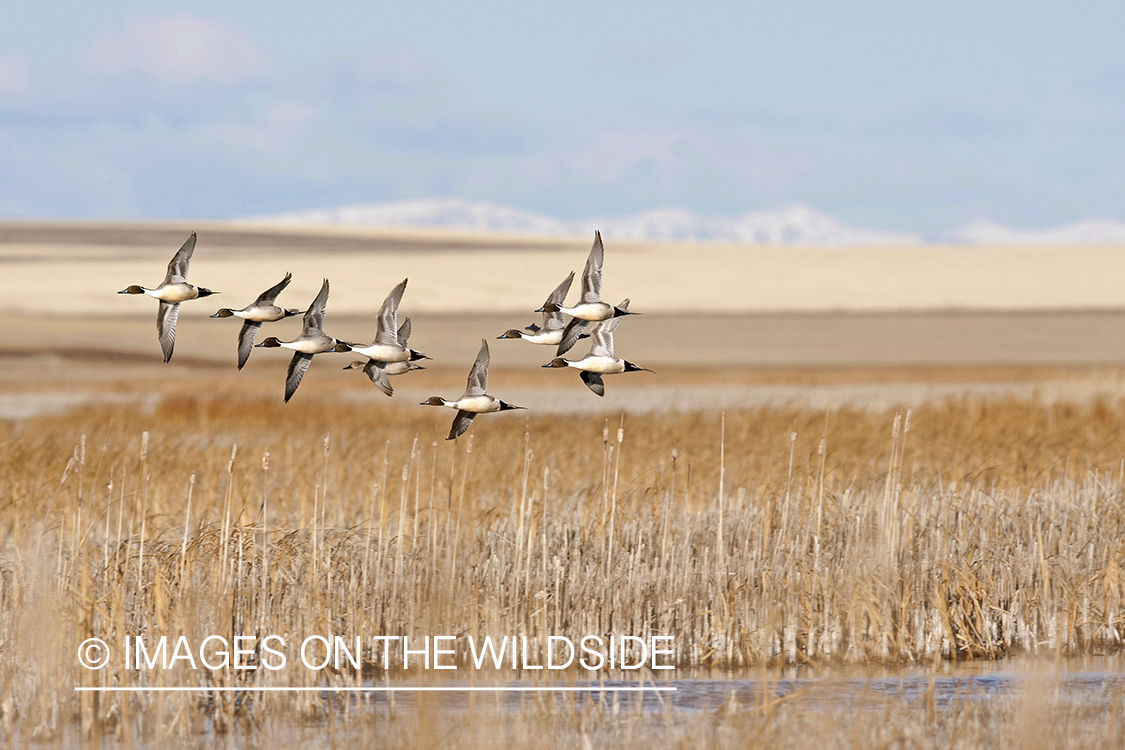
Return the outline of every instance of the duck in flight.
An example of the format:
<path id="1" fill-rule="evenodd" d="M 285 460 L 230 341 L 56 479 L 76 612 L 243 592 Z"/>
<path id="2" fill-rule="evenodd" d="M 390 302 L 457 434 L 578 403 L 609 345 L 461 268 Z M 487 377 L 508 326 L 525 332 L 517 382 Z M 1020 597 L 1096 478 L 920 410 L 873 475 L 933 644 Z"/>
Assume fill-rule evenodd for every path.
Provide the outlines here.
<path id="1" fill-rule="evenodd" d="M 600 233 L 596 230 L 594 242 L 583 273 L 581 297 L 575 307 L 569 308 L 549 300 L 539 311 L 550 313 L 561 312 L 573 316 L 563 331 L 556 356 L 560 356 L 570 349 L 578 339 L 586 322 L 597 322 L 632 314 L 636 314 L 601 301 L 602 277 L 602 268 L 604 257 L 604 250 Z"/>
<path id="2" fill-rule="evenodd" d="M 194 286 L 186 281 L 189 265 L 196 243 L 196 234 L 194 231 L 170 261 L 164 281 L 155 288 L 151 289 L 136 285 L 130 285 L 118 294 L 143 294 L 159 299 L 157 322 L 158 335 L 165 363 L 169 362 L 173 354 L 180 303 L 218 293 L 207 288 Z"/>
<path id="3" fill-rule="evenodd" d="M 574 277 L 574 272 L 571 272 L 566 279 L 553 290 L 539 311 L 543 312 L 543 327 L 533 324 L 521 329 L 509 329 L 497 339 L 522 339 L 535 344 L 557 346 L 562 342 L 566 326 L 565 313 L 557 308 L 564 302 Z M 557 352 L 559 356 L 572 346 L 575 341 L 586 336 L 580 329 L 580 335 L 570 342 L 570 346 Z M 555 309 L 551 312 L 545 311 L 548 306 Z M 586 322 L 582 321 L 579 330 Z"/>
<path id="4" fill-rule="evenodd" d="M 249 357 L 254 346 L 254 340 L 263 322 L 272 322 L 300 314 L 300 310 L 283 308 L 276 305 L 275 300 L 289 284 L 293 274 L 287 273 L 281 282 L 265 291 L 251 304 L 238 311 L 223 307 L 210 317 L 215 318 L 237 317 L 244 319 L 238 338 L 238 370 L 242 369 Z"/>
<path id="5" fill-rule="evenodd" d="M 620 316 L 592 324 L 590 334 L 593 340 L 590 352 L 582 359 L 573 361 L 558 357 L 542 367 L 547 368 L 559 368 L 570 367 L 580 370 L 581 379 L 591 391 L 600 397 L 604 397 L 605 391 L 602 375 L 641 371 L 653 372 L 615 356 L 613 333 L 621 321 Z M 627 298 L 616 309 L 627 310 L 629 302 Z"/>
<path id="6" fill-rule="evenodd" d="M 296 391 L 315 354 L 334 351 L 339 343 L 337 339 L 327 336 L 323 330 L 326 304 L 329 293 L 329 281 L 325 278 L 320 291 L 304 315 L 301 335 L 289 342 L 282 342 L 276 337 L 268 337 L 256 347 L 292 349 L 295 353 L 289 365 L 285 387 L 285 402 L 287 403 Z"/>
<path id="7" fill-rule="evenodd" d="M 409 360 L 397 362 L 383 362 L 376 360 L 370 359 L 365 363 L 360 360 L 354 361 L 342 369 L 344 370 L 361 369 L 378 388 L 389 397 L 393 395 L 393 389 L 388 376 L 402 374 L 415 370 L 422 370 L 426 368 Z M 411 323 L 410 318 L 406 318 L 397 333 L 398 342 L 405 347 L 411 332 Z"/>
<path id="8" fill-rule="evenodd" d="M 447 406 L 458 410 L 451 427 L 447 440 L 453 440 L 465 432 L 477 414 L 526 408 L 509 404 L 487 394 L 488 372 L 490 358 L 487 340 L 482 340 L 482 345 L 468 376 L 467 387 L 462 397 L 454 401 L 449 401 L 439 396 L 432 396 L 420 405 Z"/>
<path id="9" fill-rule="evenodd" d="M 336 347 L 336 351 L 343 352 L 352 351 L 377 361 L 386 363 L 427 359 L 426 355 L 408 348 L 398 337 L 397 310 L 402 298 L 408 279 L 404 279 L 390 293 L 385 300 L 379 312 L 375 338 L 370 346 L 361 346 L 345 342 L 339 342 Z"/>

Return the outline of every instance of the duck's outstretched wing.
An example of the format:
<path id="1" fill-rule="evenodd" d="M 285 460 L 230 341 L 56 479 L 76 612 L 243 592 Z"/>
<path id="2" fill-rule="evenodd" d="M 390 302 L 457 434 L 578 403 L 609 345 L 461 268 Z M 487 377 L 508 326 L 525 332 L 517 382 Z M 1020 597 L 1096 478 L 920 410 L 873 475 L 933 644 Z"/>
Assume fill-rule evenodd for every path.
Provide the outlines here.
<path id="1" fill-rule="evenodd" d="M 563 336 L 557 349 L 556 356 L 561 356 L 567 352 L 580 339 L 587 328 L 586 321 L 576 318 L 572 318 L 567 324 L 563 332 Z"/>
<path id="2" fill-rule="evenodd" d="M 238 341 L 238 369 L 241 370 L 248 359 L 254 346 L 255 338 L 261 326 L 261 322 L 245 320 L 240 331 Z"/>
<path id="3" fill-rule="evenodd" d="M 457 414 L 452 424 L 450 432 L 446 440 L 452 440 L 458 437 L 466 431 L 476 416 L 475 413 L 458 410 Z"/>
<path id="4" fill-rule="evenodd" d="M 602 275 L 602 268 L 604 252 L 600 231 L 596 231 L 593 245 L 586 264 L 582 278 L 582 303 L 596 303 L 601 301 Z"/>
<path id="5" fill-rule="evenodd" d="M 296 352 L 293 357 L 289 365 L 285 387 L 285 402 L 287 403 L 296 391 L 300 383 L 312 360 L 313 355 L 300 352 Z"/>
<path id="6" fill-rule="evenodd" d="M 468 376 L 467 385 L 463 398 L 485 395 L 487 391 L 488 381 L 488 370 L 490 359 L 487 340 L 482 339 L 482 346 Z"/>
<path id="7" fill-rule="evenodd" d="M 256 305 L 272 305 L 281 292 L 288 286 L 292 278 L 292 274 L 287 272 L 282 281 L 262 293 L 255 302 Z"/>
<path id="8" fill-rule="evenodd" d="M 389 397 L 393 395 L 393 389 L 386 371 L 385 363 L 379 362 L 375 360 L 369 360 L 363 370 L 368 376 L 372 383 L 376 385 L 383 393 Z"/>
<path id="9" fill-rule="evenodd" d="M 399 346 L 406 347 L 412 331 L 411 319 L 408 316 L 399 327 L 397 333 L 397 339 Z"/>
<path id="10" fill-rule="evenodd" d="M 171 283 L 184 282 L 188 273 L 189 264 L 196 244 L 196 233 L 192 232 L 190 236 L 173 257 L 169 263 L 164 283 Z"/>
<path id="11" fill-rule="evenodd" d="M 543 306 L 543 328 L 547 330 L 555 330 L 565 328 L 565 315 L 556 308 L 563 305 L 574 277 L 573 270 L 565 280 L 556 287 L 549 296 Z M 547 310 L 554 310 L 554 312 L 547 312 Z"/>
<path id="12" fill-rule="evenodd" d="M 179 303 L 171 303 L 160 301 L 158 309 L 157 322 L 157 327 L 160 344 L 165 362 L 170 361 L 174 349 L 179 308 Z"/>
<path id="13" fill-rule="evenodd" d="M 377 329 L 373 345 L 385 345 L 394 346 L 399 344 L 398 336 L 397 311 L 407 284 L 408 279 L 403 279 L 390 293 L 385 300 L 379 312 Z"/>
<path id="14" fill-rule="evenodd" d="M 321 290 L 304 315 L 302 335 L 312 332 L 318 332 L 323 333 L 324 320 L 327 300 L 329 293 L 329 283 L 328 279 L 324 279 Z"/>
<path id="15" fill-rule="evenodd" d="M 583 371 L 580 374 L 582 380 L 590 390 L 600 397 L 604 397 L 605 389 L 601 374 Z"/>
<path id="16" fill-rule="evenodd" d="M 614 350 L 614 332 L 624 317 L 616 317 L 608 320 L 597 322 L 590 327 L 590 334 L 593 340 L 589 356 L 596 356 L 615 357 Z M 627 310 L 630 303 L 630 299 L 626 299 L 617 306 L 623 310 Z"/>

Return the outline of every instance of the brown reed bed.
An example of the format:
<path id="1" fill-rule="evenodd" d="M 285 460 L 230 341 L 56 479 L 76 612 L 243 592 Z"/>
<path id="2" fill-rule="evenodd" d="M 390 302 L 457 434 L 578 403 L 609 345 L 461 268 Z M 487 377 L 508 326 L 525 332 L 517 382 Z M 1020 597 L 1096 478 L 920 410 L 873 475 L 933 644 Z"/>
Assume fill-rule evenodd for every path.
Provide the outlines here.
<path id="1" fill-rule="evenodd" d="M 486 415 L 457 443 L 444 442 L 448 410 L 202 398 L 165 398 L 155 410 L 96 408 L 0 425 L 0 736 L 9 738 L 93 736 L 152 742 L 258 729 L 268 715 L 320 728 L 363 712 L 311 693 L 239 701 L 229 694 L 75 694 L 74 686 L 357 685 L 365 681 L 426 677 L 383 673 L 373 655 L 356 671 L 128 670 L 117 661 L 99 672 L 80 669 L 74 656 L 80 642 L 95 635 L 114 645 L 131 636 L 201 639 L 211 634 L 524 636 L 540 662 L 547 635 L 672 634 L 676 667 L 743 671 L 789 665 L 926 665 L 1023 655 L 1116 655 L 1123 635 L 1125 403 L 1045 404 L 1028 401 L 966 401 L 895 413 L 768 408 L 733 413 L 590 417 Z M 442 719 L 458 737 L 474 734 Z"/>

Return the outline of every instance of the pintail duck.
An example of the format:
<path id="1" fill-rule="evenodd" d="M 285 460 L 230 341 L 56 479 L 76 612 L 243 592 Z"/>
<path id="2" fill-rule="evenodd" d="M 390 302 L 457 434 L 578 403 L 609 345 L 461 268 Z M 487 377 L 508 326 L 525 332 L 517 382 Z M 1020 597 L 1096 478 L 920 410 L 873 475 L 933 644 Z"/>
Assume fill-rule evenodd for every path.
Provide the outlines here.
<path id="1" fill-rule="evenodd" d="M 361 369 L 378 388 L 389 397 L 393 395 L 393 388 L 390 383 L 388 376 L 403 374 L 415 370 L 421 370 L 426 368 L 409 360 L 389 363 L 376 360 L 369 360 L 365 363 L 358 360 L 343 368 L 344 370 Z M 411 322 L 408 317 L 399 328 L 397 334 L 399 343 L 406 347 L 411 331 Z"/>
<path id="2" fill-rule="evenodd" d="M 292 278 L 292 273 L 287 273 L 281 282 L 265 291 L 251 304 L 238 311 L 223 307 L 210 317 L 215 318 L 237 317 L 244 320 L 238 339 L 238 370 L 242 369 L 249 357 L 254 346 L 254 341 L 262 322 L 272 322 L 300 314 L 301 310 L 278 307 L 274 303 L 279 294 L 288 286 Z"/>
<path id="3" fill-rule="evenodd" d="M 562 342 L 564 330 L 566 326 L 565 313 L 557 308 L 563 303 L 575 276 L 572 271 L 565 280 L 553 290 L 540 310 L 543 314 L 543 327 L 532 324 L 522 329 L 509 329 L 497 339 L 514 339 L 521 338 L 535 344 L 557 346 Z M 570 344 L 566 349 L 561 349 L 557 354 L 562 355 L 575 341 L 588 335 L 580 333 Z M 553 312 L 545 311 L 548 306 L 554 308 Z M 580 331 L 584 324 L 584 320 L 578 327 Z"/>
<path id="4" fill-rule="evenodd" d="M 572 309 L 550 301 L 539 310 L 547 313 L 559 311 L 574 316 L 565 328 L 556 355 L 560 356 L 572 347 L 578 339 L 584 325 L 583 321 L 596 322 L 631 314 L 635 314 L 601 301 L 602 273 L 604 250 L 600 233 L 596 230 L 594 242 L 585 267 L 582 279 L 582 292 L 578 303 Z"/>
<path id="5" fill-rule="evenodd" d="M 181 302 L 208 296 L 217 293 L 209 289 L 189 284 L 186 279 L 190 262 L 196 243 L 196 234 L 194 231 L 171 260 L 164 281 L 156 288 L 150 289 L 137 285 L 130 285 L 118 294 L 145 294 L 159 300 L 157 327 L 159 339 L 165 363 L 171 360 L 174 348 L 179 308 Z"/>
<path id="6" fill-rule="evenodd" d="M 329 293 L 329 281 L 325 279 L 320 291 L 304 315 L 301 335 L 289 342 L 282 342 L 276 337 L 268 337 L 256 347 L 275 348 L 279 347 L 294 350 L 295 353 L 289 365 L 285 387 L 285 402 L 287 403 L 295 392 L 309 366 L 314 355 L 335 350 L 338 340 L 326 335 L 323 330 L 326 304 Z"/>
<path id="7" fill-rule="evenodd" d="M 582 381 L 598 396 L 603 397 L 605 393 L 602 375 L 629 372 L 644 371 L 653 372 L 635 364 L 616 357 L 614 353 L 613 333 L 621 321 L 620 316 L 591 325 L 591 334 L 593 341 L 590 352 L 580 360 L 572 361 L 558 357 L 542 367 L 547 368 L 556 368 L 571 367 L 579 370 Z M 626 299 L 617 308 L 626 311 L 630 301 Z"/>
<path id="8" fill-rule="evenodd" d="M 408 348 L 399 339 L 397 333 L 397 310 L 409 279 L 405 279 L 396 286 L 386 298 L 379 312 L 376 335 L 371 345 L 364 346 L 343 342 L 337 343 L 336 351 L 342 352 L 351 351 L 367 356 L 371 359 L 386 363 L 424 359 L 429 359 L 426 355 Z"/>
<path id="9" fill-rule="evenodd" d="M 439 396 L 432 396 L 420 405 L 446 406 L 458 409 L 457 414 L 452 424 L 447 440 L 453 440 L 465 432 L 477 414 L 526 408 L 506 403 L 487 394 L 488 370 L 490 359 L 487 341 L 482 339 L 482 346 L 468 376 L 467 387 L 462 397 L 454 401 L 448 401 Z"/>

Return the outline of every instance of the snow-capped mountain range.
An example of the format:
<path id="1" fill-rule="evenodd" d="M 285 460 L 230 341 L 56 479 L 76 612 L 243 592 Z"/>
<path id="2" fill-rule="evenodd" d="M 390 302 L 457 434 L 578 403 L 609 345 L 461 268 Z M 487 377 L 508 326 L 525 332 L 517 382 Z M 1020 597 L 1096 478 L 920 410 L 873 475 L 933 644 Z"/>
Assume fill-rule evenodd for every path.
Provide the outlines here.
<path id="1" fill-rule="evenodd" d="M 444 228 L 545 235 L 586 237 L 598 228 L 606 238 L 638 240 L 690 240 L 766 244 L 900 244 L 921 242 L 920 235 L 853 228 L 804 204 L 793 204 L 766 211 L 750 212 L 735 217 L 703 216 L 681 208 L 666 208 L 618 217 L 595 217 L 573 220 L 564 220 L 516 208 L 460 198 L 442 198 L 361 205 L 252 217 L 246 220 L 292 225 L 311 225 Z"/>
<path id="2" fill-rule="evenodd" d="M 1095 218 L 1039 230 L 1022 230 L 983 220 L 968 224 L 950 232 L 949 237 L 952 241 L 973 244 L 1125 244 L 1125 223 L 1113 220 Z"/>
<path id="3" fill-rule="evenodd" d="M 284 225 L 378 227 L 442 228 L 543 235 L 584 237 L 599 229 L 607 239 L 713 241 L 768 245 L 829 245 L 916 244 L 924 242 L 922 234 L 855 228 L 801 203 L 732 216 L 704 216 L 682 208 L 662 208 L 629 215 L 565 220 L 513 207 L 455 197 L 354 205 L 245 218 L 250 221 Z M 1022 230 L 986 221 L 973 222 L 949 232 L 942 240 L 970 244 L 1125 244 L 1125 223 L 1107 219 L 1092 219 L 1042 230 Z"/>

